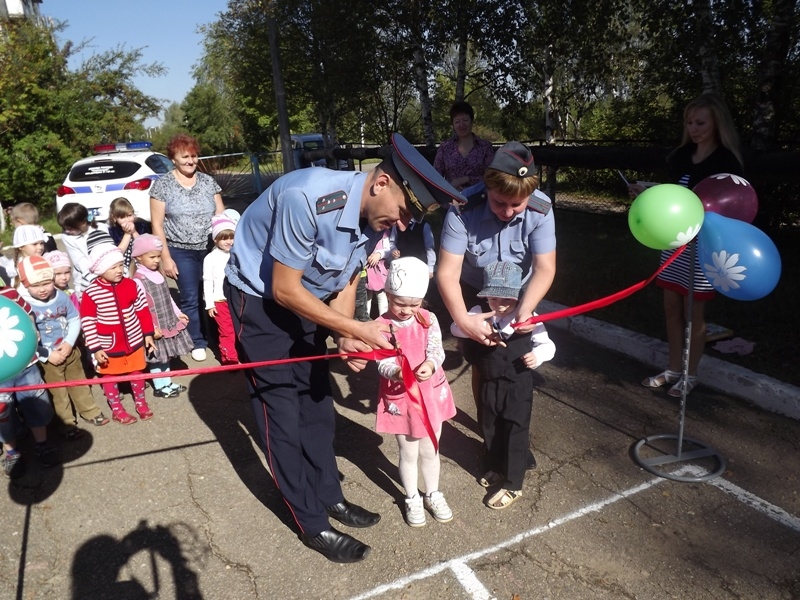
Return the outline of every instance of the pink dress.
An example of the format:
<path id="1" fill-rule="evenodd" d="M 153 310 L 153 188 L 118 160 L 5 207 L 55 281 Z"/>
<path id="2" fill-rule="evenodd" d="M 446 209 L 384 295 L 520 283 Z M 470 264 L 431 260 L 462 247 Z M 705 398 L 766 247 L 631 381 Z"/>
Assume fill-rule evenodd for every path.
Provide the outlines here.
<path id="1" fill-rule="evenodd" d="M 412 370 L 427 360 L 431 360 L 436 366 L 434 373 L 427 381 L 418 383 L 433 430 L 439 432 L 443 422 L 455 416 L 456 410 L 451 389 L 441 365 L 444 355 L 441 342 L 441 333 L 435 315 L 421 308 L 416 319 L 403 322 L 394 321 L 384 316 L 376 320 L 395 326 L 395 335 L 400 348 L 409 361 Z M 405 386 L 402 381 L 394 381 L 382 376 L 380 382 L 376 422 L 377 433 L 402 434 L 417 438 L 427 437 L 428 433 L 425 427 L 421 410 L 409 397 Z M 379 370 L 393 364 L 395 368 L 399 366 L 399 361 L 395 358 L 380 360 Z M 394 404 L 400 412 L 396 416 L 387 410 L 390 403 Z"/>

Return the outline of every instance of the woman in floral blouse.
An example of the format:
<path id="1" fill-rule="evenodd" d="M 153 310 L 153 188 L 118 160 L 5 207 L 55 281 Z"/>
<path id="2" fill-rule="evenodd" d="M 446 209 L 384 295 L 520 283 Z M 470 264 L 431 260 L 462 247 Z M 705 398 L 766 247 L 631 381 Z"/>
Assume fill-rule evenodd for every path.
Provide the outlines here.
<path id="1" fill-rule="evenodd" d="M 212 215 L 223 213 L 224 207 L 220 187 L 211 176 L 198 171 L 199 143 L 188 135 L 181 134 L 173 137 L 167 145 L 167 154 L 176 168 L 156 181 L 152 187 L 150 202 L 152 232 L 163 242 L 162 269 L 166 275 L 177 280 L 180 296 L 181 311 L 189 317 L 188 330 L 193 342 L 192 358 L 197 361 L 205 361 L 207 342 L 202 333 L 200 318 L 200 288 L 202 281 L 202 267 L 207 251 Z"/>
<path id="2" fill-rule="evenodd" d="M 459 191 L 482 181 L 484 171 L 492 161 L 494 153 L 491 143 L 481 139 L 472 132 L 472 127 L 474 119 L 474 110 L 468 102 L 458 101 L 451 106 L 450 115 L 454 133 L 454 137 L 444 142 L 439 146 L 434 163 L 435 169 Z"/>

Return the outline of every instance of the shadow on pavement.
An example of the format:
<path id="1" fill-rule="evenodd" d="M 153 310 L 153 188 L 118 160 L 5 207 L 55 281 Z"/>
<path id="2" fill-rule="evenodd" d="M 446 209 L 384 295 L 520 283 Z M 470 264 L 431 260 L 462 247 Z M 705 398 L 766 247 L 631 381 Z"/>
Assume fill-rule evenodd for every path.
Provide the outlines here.
<path id="1" fill-rule="evenodd" d="M 71 573 L 73 600 L 134 600 L 166 597 L 169 591 L 173 589 L 174 599 L 192 600 L 204 598 L 199 588 L 197 574 L 188 566 L 190 562 L 187 552 L 197 556 L 210 552 L 205 544 L 191 527 L 182 523 L 175 523 L 168 526 L 149 526 L 146 520 L 142 520 L 137 527 L 120 540 L 108 535 L 97 535 L 81 545 L 74 556 Z M 159 577 L 157 561 L 169 562 L 172 582 L 162 582 Z M 123 574 L 126 580 L 118 581 Z"/>

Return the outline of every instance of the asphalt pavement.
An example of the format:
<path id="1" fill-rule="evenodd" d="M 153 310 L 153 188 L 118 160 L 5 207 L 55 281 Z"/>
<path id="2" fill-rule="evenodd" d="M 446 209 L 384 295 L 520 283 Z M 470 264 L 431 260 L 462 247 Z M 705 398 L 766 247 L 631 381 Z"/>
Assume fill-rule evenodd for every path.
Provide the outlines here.
<path id="1" fill-rule="evenodd" d="M 441 487 L 456 515 L 452 522 L 411 529 L 403 522 L 395 440 L 374 433 L 375 372 L 354 375 L 336 358 L 331 363 L 338 414 L 336 447 L 346 498 L 383 515 L 377 527 L 351 532 L 374 548 L 366 561 L 352 565 L 333 564 L 304 547 L 253 439 L 253 423 L 241 373 L 221 372 L 178 378 L 190 391 L 180 399 L 152 399 L 155 418 L 126 427 L 113 423 L 100 428 L 82 424 L 88 435 L 73 443 L 55 439 L 65 463 L 45 470 L 31 457 L 30 439 L 21 446 L 29 457 L 27 474 L 7 485 L 0 502 L 0 597 L 23 599 L 205 598 L 210 599 L 321 598 L 556 599 L 609 598 L 800 598 L 800 438 L 797 421 L 758 405 L 759 400 L 723 391 L 727 371 L 703 367 L 701 384 L 688 398 L 682 428 L 680 404 L 661 390 L 647 390 L 638 383 L 651 369 L 646 352 L 629 338 L 615 350 L 602 346 L 619 333 L 579 317 L 548 326 L 558 349 L 555 358 L 538 371 L 531 440 L 539 465 L 526 479 L 522 497 L 504 511 L 484 507 L 486 491 L 478 485 L 480 447 L 468 369 L 448 337 L 446 366 L 460 412 L 443 430 Z M 635 458 L 634 447 L 647 437 L 680 434 L 717 452 L 705 458 L 664 466 L 665 474 L 700 475 L 724 465 L 722 475 L 709 481 L 683 483 L 646 471 Z M 669 439 L 640 447 L 639 457 L 678 454 L 677 442 Z M 781 405 L 796 411 L 797 389 L 775 386 L 795 395 Z M 217 362 L 211 355 L 201 366 L 214 367 Z M 736 377 L 760 377 L 736 371 Z"/>

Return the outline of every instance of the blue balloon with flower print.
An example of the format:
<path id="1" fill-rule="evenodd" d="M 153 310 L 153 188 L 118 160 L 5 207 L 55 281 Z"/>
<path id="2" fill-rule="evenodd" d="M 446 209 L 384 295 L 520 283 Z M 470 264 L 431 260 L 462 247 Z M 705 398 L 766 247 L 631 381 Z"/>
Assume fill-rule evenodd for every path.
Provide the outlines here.
<path id="1" fill-rule="evenodd" d="M 698 236 L 698 249 L 700 265 L 706 277 L 714 288 L 723 295 L 739 300 L 756 300 L 764 297 L 773 291 L 779 281 L 782 267 L 781 258 L 776 246 L 766 234 L 754 226 L 741 220 L 730 218 L 708 211 Z"/>
<path id="2" fill-rule="evenodd" d="M 26 368 L 35 354 L 38 341 L 37 331 L 29 315 L 17 304 L 4 296 L 0 296 L 0 384 L 14 377 Z"/>

